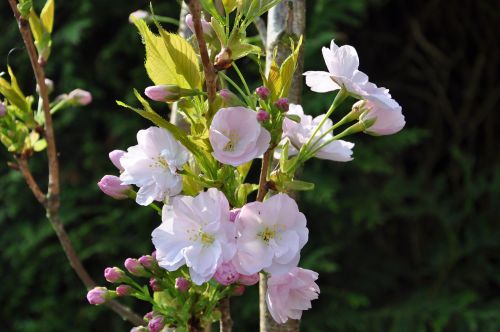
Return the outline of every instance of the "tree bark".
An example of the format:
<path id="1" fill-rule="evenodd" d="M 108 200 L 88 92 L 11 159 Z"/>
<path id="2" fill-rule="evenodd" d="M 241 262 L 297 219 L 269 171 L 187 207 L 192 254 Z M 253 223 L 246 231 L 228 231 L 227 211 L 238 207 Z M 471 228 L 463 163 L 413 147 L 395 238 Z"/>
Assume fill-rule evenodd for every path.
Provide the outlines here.
<path id="1" fill-rule="evenodd" d="M 270 10 L 268 14 L 266 46 L 266 73 L 268 73 L 271 65 L 274 49 L 277 49 L 276 61 L 279 66 L 291 53 L 290 44 L 290 38 L 297 40 L 302 35 L 304 35 L 306 18 L 305 14 L 306 8 L 306 0 L 285 0 Z M 276 323 L 269 313 L 265 299 L 267 288 L 267 277 L 261 273 L 259 284 L 260 332 L 298 332 L 300 327 L 300 320 L 289 320 L 284 324 L 280 324 Z M 302 74 L 303 70 L 303 47 L 300 51 L 296 70 L 288 97 L 289 101 L 293 103 L 300 103 L 301 101 L 303 82 Z"/>

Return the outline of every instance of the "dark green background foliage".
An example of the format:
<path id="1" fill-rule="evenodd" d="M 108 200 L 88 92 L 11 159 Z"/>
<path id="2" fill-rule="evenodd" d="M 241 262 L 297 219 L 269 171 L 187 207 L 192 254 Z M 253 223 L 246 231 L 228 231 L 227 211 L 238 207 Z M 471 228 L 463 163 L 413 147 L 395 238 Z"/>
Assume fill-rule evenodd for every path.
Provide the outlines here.
<path id="1" fill-rule="evenodd" d="M 399 135 L 380 138 L 356 136 L 355 161 L 345 164 L 320 161 L 309 162 L 302 178 L 316 182 L 316 191 L 302 195 L 301 208 L 308 216 L 311 238 L 303 253 L 302 265 L 320 271 L 321 296 L 303 318 L 303 331 L 500 331 L 500 181 L 498 132 L 499 68 L 498 25 L 500 9 L 496 1 L 321 0 L 308 2 L 306 69 L 324 70 L 320 49 L 334 36 L 340 44 L 349 43 L 358 49 L 362 69 L 379 85 L 387 86 L 402 105 L 408 125 Z M 53 51 L 47 74 L 55 81 L 57 94 L 79 87 L 92 91 L 95 101 L 88 107 L 64 111 L 56 117 L 63 183 L 63 220 L 86 267 L 99 283 L 104 283 L 101 270 L 108 265 L 118 265 L 128 256 L 137 257 L 152 250 L 149 233 L 159 222 L 157 215 L 129 201 L 116 202 L 100 193 L 95 184 L 103 174 L 116 172 L 106 156 L 110 150 L 133 145 L 136 131 L 150 124 L 114 105 L 115 98 L 134 103 L 131 93 L 133 86 L 141 90 L 150 84 L 143 68 L 143 49 L 135 29 L 126 22 L 131 11 L 148 5 L 141 1 L 58 1 Z M 3 331 L 125 331 L 130 327 L 107 309 L 88 306 L 81 283 L 70 268 L 42 211 L 25 186 L 20 174 L 7 168 L 8 154 L 0 152 L 0 230 L 1 256 L 0 317 Z M 6 1 L 0 1 L 0 68 L 10 63 L 21 79 L 25 91 L 32 91 L 34 83 L 23 46 Z M 238 331 L 256 331 L 257 296 L 254 288 L 232 303 Z M 330 95 L 305 92 L 304 104 L 307 113 L 323 113 L 331 101 Z M 178 7 L 176 1 L 156 1 L 157 13 L 177 17 Z M 30 161 L 37 177 L 45 173 L 45 160 L 40 154 Z M 243 63 L 245 70 L 255 76 L 255 66 L 249 61 Z M 143 314 L 148 309 L 135 305 L 135 309 Z"/>

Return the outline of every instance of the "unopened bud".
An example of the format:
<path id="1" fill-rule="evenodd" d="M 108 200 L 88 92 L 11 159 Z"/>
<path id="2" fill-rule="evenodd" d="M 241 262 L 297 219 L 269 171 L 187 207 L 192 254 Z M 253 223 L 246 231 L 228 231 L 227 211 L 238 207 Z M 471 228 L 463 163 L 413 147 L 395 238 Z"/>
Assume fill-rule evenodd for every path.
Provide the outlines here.
<path id="1" fill-rule="evenodd" d="M 227 107 L 243 106 L 245 105 L 238 96 L 229 90 L 227 89 L 222 89 L 218 91 L 218 94 L 222 100 L 224 105 L 222 106 Z"/>
<path id="2" fill-rule="evenodd" d="M 182 277 L 178 277 L 175 281 L 175 288 L 179 290 L 179 292 L 183 293 L 187 291 L 189 289 L 190 285 L 189 281 L 186 279 Z"/>
<path id="3" fill-rule="evenodd" d="M 87 299 L 90 304 L 95 305 L 99 305 L 105 303 L 106 301 L 110 296 L 109 294 L 110 294 L 108 289 L 104 287 L 95 287 L 87 293 Z"/>
<path id="4" fill-rule="evenodd" d="M 128 193 L 130 189 L 130 185 L 124 185 L 121 181 L 119 177 L 111 175 L 105 175 L 98 183 L 99 188 L 107 195 L 115 199 L 124 199 L 128 198 Z"/>
<path id="5" fill-rule="evenodd" d="M 289 103 L 287 98 L 279 98 L 275 103 L 276 107 L 280 110 L 284 112 L 287 112 L 289 109 Z"/>
<path id="6" fill-rule="evenodd" d="M 76 89 L 72 91 L 71 91 L 68 96 L 69 100 L 73 101 L 76 105 L 84 106 L 90 104 L 92 101 L 92 97 L 91 93 L 85 90 L 80 89 Z"/>
<path id="7" fill-rule="evenodd" d="M 109 153 L 109 158 L 115 167 L 121 172 L 125 171 L 124 170 L 123 166 L 121 164 L 120 159 L 126 152 L 122 150 L 114 150 Z"/>
<path id="8" fill-rule="evenodd" d="M 270 90 L 267 88 L 263 86 L 259 86 L 261 87 L 256 88 L 255 92 L 260 99 L 265 100 L 269 97 L 270 93 Z"/>
<path id="9" fill-rule="evenodd" d="M 173 102 L 177 101 L 180 97 L 180 87 L 176 85 L 158 85 L 154 86 L 150 86 L 145 89 L 145 95 L 149 98 L 156 101 L 165 102 Z"/>
<path id="10" fill-rule="evenodd" d="M 219 266 L 216 271 L 214 275 L 214 279 L 219 283 L 222 285 L 226 286 L 230 285 L 234 283 L 238 280 L 240 276 L 231 262 L 227 262 L 229 263 L 224 263 Z"/>
<path id="11" fill-rule="evenodd" d="M 257 273 L 250 275 L 242 275 L 240 274 L 238 281 L 239 284 L 247 286 L 251 286 L 259 282 L 259 274 Z"/>
<path id="12" fill-rule="evenodd" d="M 125 274 L 122 270 L 117 267 L 109 267 L 105 269 L 104 274 L 106 280 L 111 283 L 114 283 L 122 281 L 125 276 Z"/>
<path id="13" fill-rule="evenodd" d="M 214 68 L 219 71 L 227 69 L 231 66 L 232 62 L 232 52 L 229 48 L 225 47 L 215 56 Z"/>
<path id="14" fill-rule="evenodd" d="M 234 286 L 232 294 L 234 296 L 240 296 L 244 294 L 246 287 L 243 285 L 238 285 Z"/>
<path id="15" fill-rule="evenodd" d="M 6 115 L 7 111 L 6 106 L 4 104 L 0 102 L 0 118 Z"/>
<path id="16" fill-rule="evenodd" d="M 135 276 L 141 277 L 145 277 L 149 276 L 149 274 L 139 262 L 137 259 L 131 258 L 127 258 L 124 263 L 124 265 L 129 272 L 130 273 Z"/>
<path id="17" fill-rule="evenodd" d="M 135 20 L 147 20 L 150 16 L 149 12 L 148 12 L 144 10 L 136 10 L 129 15 L 129 21 L 130 23 L 134 23 Z"/>
<path id="18" fill-rule="evenodd" d="M 270 118 L 270 117 L 269 113 L 262 109 L 259 109 L 256 116 L 258 121 L 261 122 L 265 122 L 269 120 Z"/>
<path id="19" fill-rule="evenodd" d="M 157 279 L 153 278 L 152 277 L 149 281 L 149 284 L 151 288 L 154 292 L 158 292 L 162 290 L 163 289 Z"/>
<path id="20" fill-rule="evenodd" d="M 48 96 L 49 95 L 53 92 L 54 88 L 54 84 L 52 80 L 48 78 L 45 78 L 45 83 Z M 36 87 L 36 92 L 39 93 L 39 88 L 38 83 Z"/>
<path id="21" fill-rule="evenodd" d="M 117 296 L 121 297 L 130 295 L 131 294 L 134 292 L 134 289 L 131 287 L 127 285 L 122 285 L 124 284 L 120 285 L 116 288 L 116 292 Z"/>
<path id="22" fill-rule="evenodd" d="M 151 312 L 146 313 L 143 318 L 146 322 L 151 321 L 149 320 L 153 319 L 154 315 L 153 317 L 153 311 L 149 311 Z"/>
<path id="23" fill-rule="evenodd" d="M 155 316 L 150 320 L 148 324 L 148 328 L 150 332 L 160 332 L 165 326 L 164 320 L 162 316 Z"/>
<path id="24" fill-rule="evenodd" d="M 154 260 L 152 256 L 148 255 L 142 255 L 138 260 L 140 264 L 144 267 L 149 269 L 153 266 Z"/>
<path id="25" fill-rule="evenodd" d="M 208 22 L 203 18 L 201 18 L 201 22 L 203 34 L 207 37 L 211 37 L 212 35 L 213 30 L 211 24 Z M 186 24 L 193 34 L 195 34 L 194 24 L 192 14 L 187 14 L 185 20 Z"/>

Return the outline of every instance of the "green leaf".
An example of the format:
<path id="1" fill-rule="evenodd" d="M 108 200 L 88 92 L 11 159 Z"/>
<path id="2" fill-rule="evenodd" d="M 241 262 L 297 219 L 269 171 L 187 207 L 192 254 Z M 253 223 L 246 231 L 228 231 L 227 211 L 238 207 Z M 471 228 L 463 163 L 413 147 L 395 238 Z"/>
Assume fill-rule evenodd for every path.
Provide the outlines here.
<path id="1" fill-rule="evenodd" d="M 54 15 L 54 0 L 47 0 L 41 12 L 40 16 L 42 24 L 45 30 L 49 33 L 51 33 L 53 29 Z"/>
<path id="2" fill-rule="evenodd" d="M 292 181 L 287 181 L 283 184 L 285 189 L 287 190 L 294 191 L 306 191 L 313 190 L 315 186 L 314 183 L 307 182 L 298 180 L 290 180 Z"/>
<path id="3" fill-rule="evenodd" d="M 246 202 L 247 200 L 247 196 L 251 193 L 257 190 L 259 186 L 256 184 L 245 183 L 240 185 L 239 184 L 237 191 L 237 202 L 239 207 L 243 206 Z"/>
<path id="4" fill-rule="evenodd" d="M 229 48 L 232 50 L 232 59 L 235 60 L 242 58 L 250 54 L 262 55 L 262 49 L 258 46 L 246 43 L 235 43 L 237 44 Z"/>
<path id="5" fill-rule="evenodd" d="M 45 139 L 41 139 L 37 141 L 33 144 L 33 149 L 35 152 L 39 152 L 44 150 L 47 146 L 47 141 Z"/>
<path id="6" fill-rule="evenodd" d="M 281 151 L 279 164 L 280 166 L 280 170 L 282 173 L 286 173 L 286 166 L 288 159 L 288 154 L 290 141 L 287 139 L 284 144 Z"/>
<path id="7" fill-rule="evenodd" d="M 146 50 L 146 56 L 145 67 L 150 78 L 156 85 L 167 84 L 171 84 L 176 85 L 182 88 L 201 89 L 202 83 L 202 78 L 199 64 L 197 56 L 191 45 L 184 39 L 178 35 L 169 33 L 160 28 L 161 37 L 151 32 L 144 20 L 135 20 L 134 23 L 142 37 Z"/>
<path id="8" fill-rule="evenodd" d="M 38 16 L 35 12 L 34 10 L 31 10 L 29 14 L 29 23 L 35 42 L 39 42 L 42 38 L 43 34 L 43 27 L 41 22 Z"/>
<path id="9" fill-rule="evenodd" d="M 211 16 L 215 18 L 222 24 L 224 24 L 224 20 L 218 11 L 214 3 L 214 0 L 200 0 L 200 3 L 204 11 L 208 12 Z"/>
<path id="10" fill-rule="evenodd" d="M 290 88 L 292 83 L 294 73 L 297 68 L 297 62 L 299 55 L 300 50 L 302 43 L 303 37 L 301 36 L 296 46 L 294 45 L 293 40 L 291 46 L 292 52 L 290 56 L 288 56 L 282 64 L 280 70 L 280 77 L 281 89 L 279 97 L 287 97 Z"/>
<path id="11" fill-rule="evenodd" d="M 293 114 L 286 114 L 285 117 L 295 122 L 300 123 L 301 121 L 301 120 L 300 116 Z"/>

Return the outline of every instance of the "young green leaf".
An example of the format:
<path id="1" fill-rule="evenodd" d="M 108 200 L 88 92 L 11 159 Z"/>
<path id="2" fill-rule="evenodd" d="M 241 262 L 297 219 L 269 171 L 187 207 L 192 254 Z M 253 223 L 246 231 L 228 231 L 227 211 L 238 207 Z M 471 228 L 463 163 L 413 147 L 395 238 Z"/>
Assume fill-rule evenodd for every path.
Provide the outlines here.
<path id="1" fill-rule="evenodd" d="M 46 32 L 51 33 L 53 29 L 54 15 L 54 0 L 47 0 L 40 14 L 40 17 L 42 25 Z"/>

